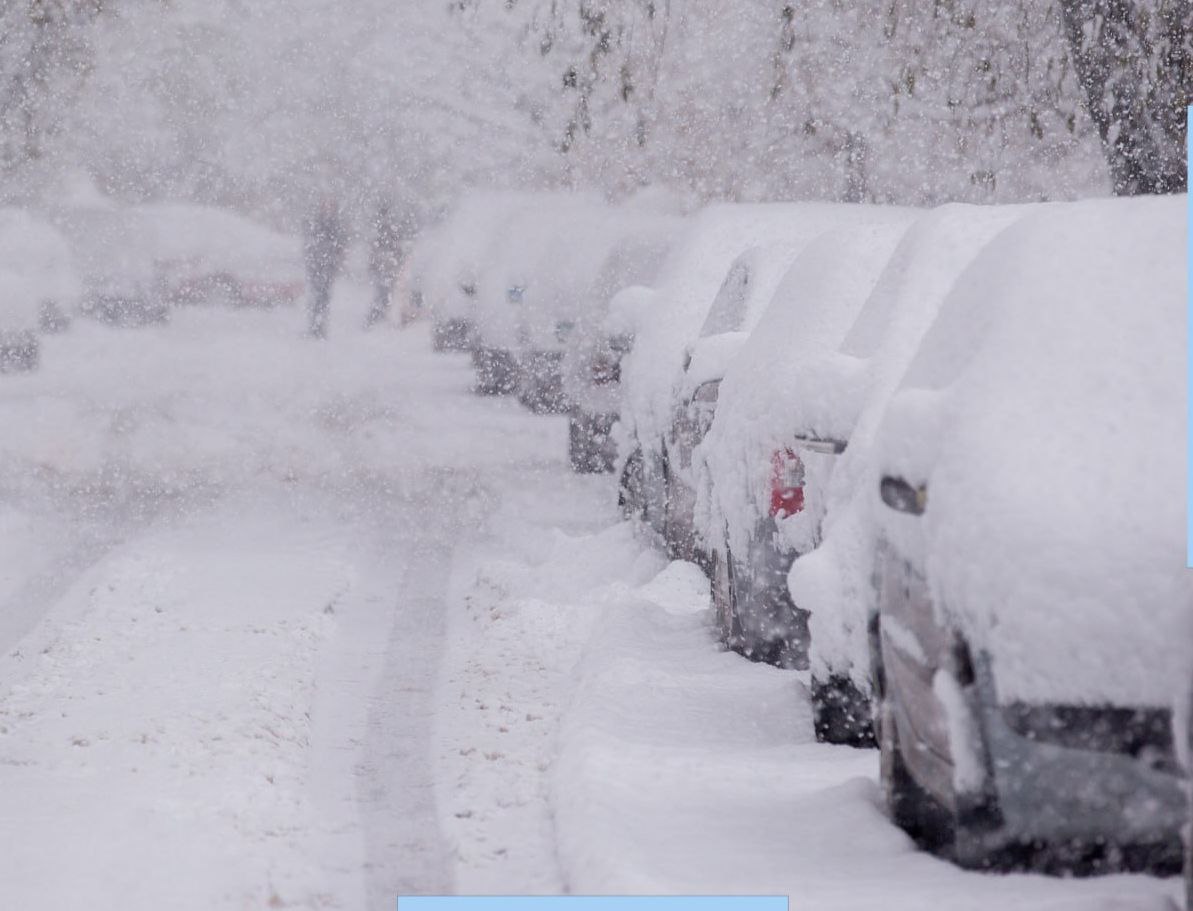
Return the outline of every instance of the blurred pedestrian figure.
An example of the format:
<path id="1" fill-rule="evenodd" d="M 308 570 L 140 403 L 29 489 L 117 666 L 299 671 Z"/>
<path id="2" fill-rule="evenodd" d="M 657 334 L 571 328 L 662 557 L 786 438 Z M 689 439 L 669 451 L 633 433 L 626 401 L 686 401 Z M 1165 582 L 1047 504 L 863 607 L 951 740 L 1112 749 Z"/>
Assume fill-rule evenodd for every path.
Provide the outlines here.
<path id="1" fill-rule="evenodd" d="M 337 204 L 334 200 L 325 198 L 305 221 L 303 249 L 310 295 L 309 300 L 310 334 L 317 338 L 326 338 L 331 289 L 343 266 L 347 250 L 347 237 Z"/>
<path id="2" fill-rule="evenodd" d="M 374 286 L 374 301 L 366 320 L 367 329 L 388 316 L 393 289 L 400 269 L 402 238 L 389 203 L 383 203 L 378 207 L 375 217 L 369 251 L 369 270 Z"/>

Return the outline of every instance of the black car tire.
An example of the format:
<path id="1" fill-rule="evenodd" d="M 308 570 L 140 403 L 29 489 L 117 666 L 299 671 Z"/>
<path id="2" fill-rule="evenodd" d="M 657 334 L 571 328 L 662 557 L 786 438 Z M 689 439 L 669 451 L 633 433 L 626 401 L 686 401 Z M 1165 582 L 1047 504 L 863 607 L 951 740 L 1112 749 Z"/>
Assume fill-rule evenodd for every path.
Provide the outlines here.
<path id="1" fill-rule="evenodd" d="M 40 364 L 40 341 L 34 332 L 28 331 L 12 333 L 0 333 L 0 373 L 22 373 L 37 370 Z"/>
<path id="2" fill-rule="evenodd" d="M 614 467 L 605 450 L 599 446 L 589 429 L 589 424 L 578 421 L 572 414 L 569 418 L 569 461 L 573 472 L 584 474 L 597 474 L 611 472 Z"/>
<path id="3" fill-rule="evenodd" d="M 877 744 L 875 734 L 871 701 L 847 675 L 834 674 L 825 680 L 812 676 L 811 699 L 816 739 L 820 742 L 844 745 L 860 748 L 874 748 Z"/>
<path id="4" fill-rule="evenodd" d="M 642 450 L 638 448 L 631 453 L 622 469 L 619 485 L 618 503 L 625 518 L 645 518 L 644 483 L 644 458 Z"/>
<path id="5" fill-rule="evenodd" d="M 711 565 L 711 584 L 714 609 L 721 641 L 731 650 L 740 652 L 742 645 L 742 631 L 736 608 L 735 575 L 731 553 L 726 545 L 724 555 L 719 551 L 714 551 L 710 559 Z"/>
<path id="6" fill-rule="evenodd" d="M 884 707 L 882 722 L 878 725 L 881 735 L 880 780 L 891 820 L 914 840 L 919 847 L 936 853 L 947 847 L 953 840 L 953 827 L 947 811 L 938 801 L 917 783 L 908 770 L 902 752 L 902 747 L 889 705 Z"/>

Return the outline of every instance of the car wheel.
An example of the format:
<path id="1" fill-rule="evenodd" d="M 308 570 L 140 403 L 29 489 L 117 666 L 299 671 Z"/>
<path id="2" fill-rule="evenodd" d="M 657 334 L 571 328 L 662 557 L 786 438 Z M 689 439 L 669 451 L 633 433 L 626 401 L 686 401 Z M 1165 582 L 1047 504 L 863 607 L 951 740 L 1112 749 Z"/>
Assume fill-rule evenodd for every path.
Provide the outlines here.
<path id="1" fill-rule="evenodd" d="M 721 639 L 730 650 L 741 651 L 742 633 L 735 606 L 734 573 L 731 554 L 726 545 L 724 554 L 719 550 L 714 550 L 711 557 L 712 569 L 712 590 L 715 612 Z"/>
<path id="2" fill-rule="evenodd" d="M 906 833 L 922 848 L 936 852 L 951 844 L 953 834 L 948 813 L 942 805 L 915 781 L 906 766 L 890 700 L 885 698 L 878 727 L 881 735 L 880 752 L 880 782 L 887 807 L 893 822 Z"/>
<path id="3" fill-rule="evenodd" d="M 1029 869 L 1056 872 L 1066 869 L 1065 865 L 1057 866 L 1054 852 L 1046 845 L 1008 840 L 998 834 L 1002 826 L 1001 816 L 993 800 L 954 795 L 952 809 L 945 806 L 917 782 L 907 767 L 895 717 L 895 695 L 887 692 L 882 698 L 877 726 L 880 742 L 880 780 L 892 821 L 912 837 L 921 848 L 949 859 L 965 869 L 1006 871 Z"/>
<path id="4" fill-rule="evenodd" d="M 672 475 L 669 458 L 664 454 L 662 466 L 663 470 L 664 499 L 663 508 L 663 527 L 662 532 L 667 554 L 670 559 L 700 563 L 690 529 L 685 528 L 674 519 L 674 510 L 673 505 L 675 501 L 672 484 Z"/>
<path id="5" fill-rule="evenodd" d="M 826 681 L 812 676 L 811 697 L 814 725 L 817 741 L 861 748 L 870 748 L 876 746 L 871 701 L 847 675 L 833 674 Z"/>
<path id="6" fill-rule="evenodd" d="M 599 468 L 595 462 L 591 437 L 584 426 L 573 416 L 569 416 L 569 462 L 574 473 L 596 473 Z"/>
<path id="7" fill-rule="evenodd" d="M 644 518 L 645 511 L 644 490 L 643 452 L 639 447 L 628 457 L 621 473 L 618 502 L 625 518 Z"/>

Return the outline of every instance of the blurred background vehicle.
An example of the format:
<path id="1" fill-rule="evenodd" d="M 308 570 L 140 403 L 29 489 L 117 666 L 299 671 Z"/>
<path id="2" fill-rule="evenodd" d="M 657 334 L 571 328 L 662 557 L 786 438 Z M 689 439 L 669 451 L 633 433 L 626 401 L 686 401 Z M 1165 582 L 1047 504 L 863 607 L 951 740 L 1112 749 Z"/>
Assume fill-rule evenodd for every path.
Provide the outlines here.
<path id="1" fill-rule="evenodd" d="M 520 207 L 512 213 L 489 250 L 478 277 L 473 352 L 478 391 L 489 393 L 516 393 L 523 405 L 538 413 L 558 413 L 564 410 L 561 366 L 564 340 L 575 324 L 578 312 L 589 303 L 592 285 L 613 235 L 612 214 L 600 195 L 558 192 L 526 194 Z"/>
<path id="2" fill-rule="evenodd" d="M 590 291 L 587 305 L 576 314 L 574 326 L 565 336 L 561 368 L 563 392 L 569 415 L 569 462 L 575 472 L 610 472 L 614 470 L 617 455 L 612 430 L 619 413 L 621 360 L 633 345 L 632 333 L 623 329 L 611 313 L 611 302 L 620 294 L 635 295 L 634 287 L 648 293 L 644 286 L 654 281 L 681 224 L 679 217 L 651 213 L 637 215 L 609 252 Z"/>
<path id="3" fill-rule="evenodd" d="M 424 305 L 432 319 L 432 344 L 437 351 L 476 351 L 477 347 L 474 339 L 478 282 L 481 272 L 491 260 L 491 249 L 502 237 L 510 218 L 529 202 L 525 194 L 508 191 L 475 191 L 463 195 L 445 219 L 424 242 L 419 257 L 421 264 L 418 286 Z"/>

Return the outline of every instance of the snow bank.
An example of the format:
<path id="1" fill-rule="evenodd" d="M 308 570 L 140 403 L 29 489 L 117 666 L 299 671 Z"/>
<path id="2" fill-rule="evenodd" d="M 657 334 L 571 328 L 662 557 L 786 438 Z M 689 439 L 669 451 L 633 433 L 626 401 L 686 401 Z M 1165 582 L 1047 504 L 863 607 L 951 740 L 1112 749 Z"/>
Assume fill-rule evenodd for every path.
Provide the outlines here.
<path id="1" fill-rule="evenodd" d="M 448 650 L 443 663 L 436 728 L 437 801 L 442 831 L 453 853 L 455 889 L 462 893 L 527 892 L 556 894 L 567 889 L 556 860 L 554 811 L 549 798 L 549 776 L 555 760 L 560 720 L 569 698 L 580 652 L 600 614 L 636 579 L 646 579 L 659 568 L 659 558 L 640 549 L 629 526 L 616 521 L 601 479 L 562 476 L 555 471 L 520 477 L 522 484 L 506 487 L 507 500 L 486 519 L 493 541 L 456 566 L 449 590 Z M 577 525 L 581 527 L 565 532 L 552 525 Z"/>
<path id="2" fill-rule="evenodd" d="M 1166 908 L 1178 886 L 1143 877 L 1064 880 L 1033 875 L 981 875 L 919 852 L 885 817 L 877 784 L 877 753 L 814 743 L 807 694 L 799 674 L 753 663 L 717 648 L 708 625 L 707 597 L 677 613 L 660 593 L 673 590 L 674 564 L 650 584 L 626 591 L 605 605 L 584 648 L 579 680 L 563 720 L 559 758 L 552 771 L 551 796 L 564 881 L 572 894 L 777 894 L 790 896 L 792 908 L 826 911 L 915 910 L 936 906 L 972 911 L 1012 908 L 1045 911 L 1118 911 Z"/>
<path id="3" fill-rule="evenodd" d="M 460 565 L 451 585 L 450 650 L 444 667 L 437 792 L 444 831 L 455 852 L 458 892 L 542 892 L 578 894 L 786 894 L 794 908 L 863 911 L 878 907 L 911 911 L 942 904 L 963 911 L 1162 911 L 1180 887 L 1143 876 L 1068 880 L 1031 875 L 981 875 L 920 852 L 886 817 L 877 785 L 877 753 L 815 743 L 804 675 L 750 662 L 720 649 L 711 632 L 707 581 L 695 565 L 664 562 L 609 515 L 607 479 L 561 477 L 545 470 L 507 489 L 507 501 L 489 517 L 494 543 Z"/>
<path id="4" fill-rule="evenodd" d="M 797 434 L 830 436 L 848 442 L 846 451 L 833 460 L 823 495 L 823 544 L 794 563 L 788 580 L 795 603 L 812 612 L 812 672 L 823 679 L 831 673 L 853 673 L 863 692 L 868 688 L 869 664 L 865 622 L 874 601 L 870 579 L 874 562 L 872 522 L 873 440 L 878 422 L 955 279 L 990 240 L 1027 211 L 1024 207 L 985 207 L 948 205 L 924 214 L 907 232 L 888 262 L 851 329 L 836 352 L 827 352 L 800 375 L 799 396 L 792 395 L 789 407 Z M 832 400 L 840 405 L 834 412 L 824 406 Z"/>
<path id="5" fill-rule="evenodd" d="M 924 566 L 935 605 L 991 656 L 1000 700 L 1165 705 L 1186 685 L 1190 644 L 1183 636 L 1193 601 L 1190 575 L 1184 566 L 1184 502 L 1185 360 L 1184 197 L 1097 201 L 1043 207 L 998 237 L 958 281 L 912 364 L 878 434 L 879 470 L 929 485 L 927 512 L 917 523 L 876 504 L 882 533 L 914 556 L 916 534 L 922 535 Z"/>

